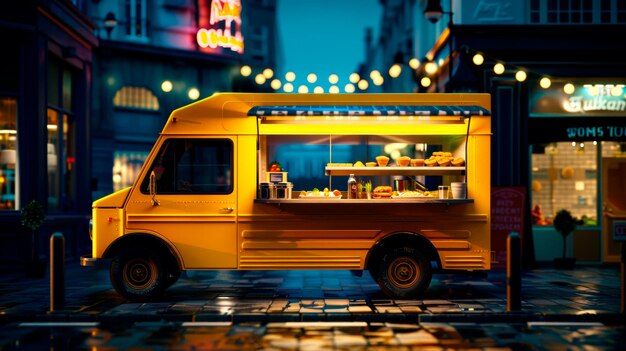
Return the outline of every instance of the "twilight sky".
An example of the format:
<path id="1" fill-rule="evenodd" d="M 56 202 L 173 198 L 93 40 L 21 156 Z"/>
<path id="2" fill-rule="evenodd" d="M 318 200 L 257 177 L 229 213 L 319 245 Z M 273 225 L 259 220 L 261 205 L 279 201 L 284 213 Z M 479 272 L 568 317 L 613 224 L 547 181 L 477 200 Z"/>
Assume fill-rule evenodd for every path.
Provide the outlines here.
<path id="1" fill-rule="evenodd" d="M 338 86 L 342 92 L 350 74 L 358 68 L 358 64 L 364 61 L 364 52 L 365 28 L 372 27 L 376 39 L 381 15 L 381 7 L 378 0 L 277 0 L 277 10 L 279 38 L 282 48 L 283 66 L 277 68 L 277 73 L 283 82 L 286 71 L 292 71 L 296 74 L 295 89 L 301 84 L 309 85 L 309 92 L 313 92 L 313 86 L 321 85 L 326 93 L 331 85 L 328 81 L 328 76 L 333 73 L 339 76 Z M 307 82 L 306 78 L 309 73 L 316 73 L 318 82 L 312 84 Z"/>

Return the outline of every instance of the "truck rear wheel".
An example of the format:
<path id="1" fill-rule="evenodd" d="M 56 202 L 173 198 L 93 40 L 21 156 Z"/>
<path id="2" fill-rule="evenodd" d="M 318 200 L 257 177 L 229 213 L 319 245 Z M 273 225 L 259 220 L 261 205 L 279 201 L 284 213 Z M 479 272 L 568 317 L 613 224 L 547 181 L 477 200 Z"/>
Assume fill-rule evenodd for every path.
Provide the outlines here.
<path id="1" fill-rule="evenodd" d="M 159 295 L 166 287 L 166 269 L 164 263 L 155 252 L 149 249 L 142 248 L 125 250 L 113 259 L 110 270 L 110 276 L 113 287 L 119 294 L 131 301 L 144 301 Z"/>
<path id="2" fill-rule="evenodd" d="M 393 298 L 405 299 L 417 297 L 425 292 L 429 287 L 432 277 L 432 271 L 429 261 L 425 255 L 415 248 L 411 247 L 398 247 L 390 250 L 382 254 L 378 265 L 375 267 L 373 272 L 377 282 L 384 293 Z"/>

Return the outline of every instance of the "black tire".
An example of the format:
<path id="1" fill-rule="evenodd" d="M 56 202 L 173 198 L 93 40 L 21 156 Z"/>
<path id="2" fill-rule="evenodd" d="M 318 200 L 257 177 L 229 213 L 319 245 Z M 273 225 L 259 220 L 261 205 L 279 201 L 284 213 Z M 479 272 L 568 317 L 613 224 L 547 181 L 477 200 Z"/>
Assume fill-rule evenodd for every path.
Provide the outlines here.
<path id="1" fill-rule="evenodd" d="M 410 299 L 415 298 L 423 294 L 429 287 L 432 277 L 432 269 L 429 261 L 425 255 L 417 249 L 412 247 L 397 247 L 389 250 L 383 253 L 376 267 L 371 270 L 377 282 L 384 293 L 392 298 L 401 299 Z"/>
<path id="2" fill-rule="evenodd" d="M 175 263 L 171 263 L 168 267 L 165 287 L 166 289 L 170 287 L 176 283 L 180 277 L 182 272 Z"/>
<path id="3" fill-rule="evenodd" d="M 161 294 L 166 287 L 167 278 L 166 269 L 164 263 L 155 252 L 149 249 L 141 248 L 137 249 L 128 249 L 113 258 L 110 270 L 110 278 L 114 289 L 125 298 L 132 301 L 146 301 Z"/>

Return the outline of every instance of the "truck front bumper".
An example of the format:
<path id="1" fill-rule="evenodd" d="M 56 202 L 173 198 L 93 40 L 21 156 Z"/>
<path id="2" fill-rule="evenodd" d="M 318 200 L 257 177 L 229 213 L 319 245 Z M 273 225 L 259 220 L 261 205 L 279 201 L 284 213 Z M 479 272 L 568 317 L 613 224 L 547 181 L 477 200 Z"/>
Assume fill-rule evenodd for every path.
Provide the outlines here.
<path id="1" fill-rule="evenodd" d="M 93 258 L 91 255 L 84 255 L 80 257 L 80 265 L 86 267 L 92 267 L 97 265 L 98 261 L 100 261 L 100 259 Z"/>

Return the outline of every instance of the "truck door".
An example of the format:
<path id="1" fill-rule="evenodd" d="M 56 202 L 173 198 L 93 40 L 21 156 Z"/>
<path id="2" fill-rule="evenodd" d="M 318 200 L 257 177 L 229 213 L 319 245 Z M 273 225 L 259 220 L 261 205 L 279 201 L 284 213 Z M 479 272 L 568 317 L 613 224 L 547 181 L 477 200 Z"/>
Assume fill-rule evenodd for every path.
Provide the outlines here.
<path id="1" fill-rule="evenodd" d="M 165 139 L 133 190 L 127 205 L 127 233 L 145 233 L 154 234 L 169 242 L 180 255 L 185 269 L 197 269 L 236 268 L 236 235 L 237 215 L 236 200 L 237 186 L 235 182 L 237 137 L 217 137 L 185 138 L 177 137 Z M 153 193 L 150 188 L 151 184 L 150 180 L 151 174 L 153 178 Z"/>

